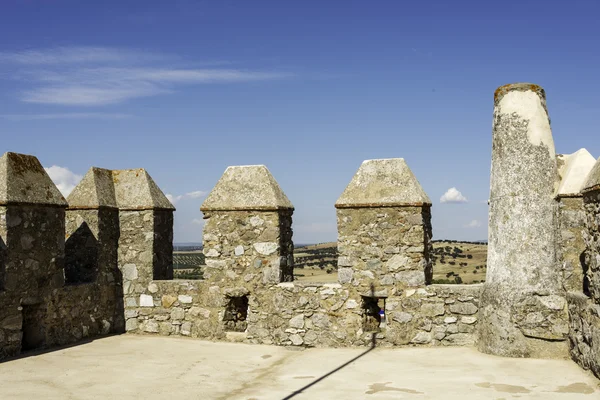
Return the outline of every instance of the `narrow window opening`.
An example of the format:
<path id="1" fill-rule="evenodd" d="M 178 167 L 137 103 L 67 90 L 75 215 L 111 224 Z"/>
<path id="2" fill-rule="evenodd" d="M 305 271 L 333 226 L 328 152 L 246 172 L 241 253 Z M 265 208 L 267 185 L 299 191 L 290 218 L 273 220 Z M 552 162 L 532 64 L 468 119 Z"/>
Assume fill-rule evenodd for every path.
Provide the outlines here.
<path id="1" fill-rule="evenodd" d="M 378 332 L 382 328 L 386 327 L 385 305 L 386 297 L 362 296 L 363 320 L 363 332 Z"/>
<path id="2" fill-rule="evenodd" d="M 23 319 L 22 326 L 22 332 L 21 351 L 27 351 L 41 348 L 45 346 L 45 330 L 42 322 L 44 317 L 44 313 L 39 304 L 33 305 L 23 305 L 22 315 Z"/>
<path id="3" fill-rule="evenodd" d="M 248 300 L 248 295 L 236 297 L 228 297 L 228 301 L 223 318 L 224 329 L 227 331 L 236 332 L 244 332 L 247 328 Z"/>
<path id="4" fill-rule="evenodd" d="M 585 295 L 589 297 L 591 297 L 590 285 L 590 282 L 588 274 L 589 268 L 586 256 L 586 252 L 585 251 L 581 253 L 579 258 L 582 270 L 583 279 L 582 286 L 582 290 Z"/>

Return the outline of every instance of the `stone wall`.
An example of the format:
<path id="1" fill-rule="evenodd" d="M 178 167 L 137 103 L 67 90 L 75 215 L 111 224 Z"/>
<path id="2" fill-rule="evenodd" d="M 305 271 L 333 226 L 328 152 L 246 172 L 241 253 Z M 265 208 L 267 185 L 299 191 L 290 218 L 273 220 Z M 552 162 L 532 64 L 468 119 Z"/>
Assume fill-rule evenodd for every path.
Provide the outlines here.
<path id="1" fill-rule="evenodd" d="M 570 292 L 567 297 L 569 306 L 570 330 L 569 334 L 570 354 L 571 358 L 583 368 L 591 371 L 600 379 L 600 305 L 593 303 L 585 294 Z"/>
<path id="2" fill-rule="evenodd" d="M 583 191 L 583 200 L 585 212 L 585 221 L 583 235 L 586 248 L 583 262 L 585 263 L 587 270 L 586 290 L 584 292 L 570 293 L 568 297 L 569 305 L 570 327 L 569 337 L 570 341 L 570 354 L 573 360 L 585 369 L 589 369 L 600 378 L 600 161 L 597 161 L 590 174 Z"/>
<path id="3" fill-rule="evenodd" d="M 562 262 L 563 286 L 566 291 L 581 292 L 588 292 L 587 275 L 587 265 L 585 261 L 585 243 L 583 237 L 583 228 L 585 224 L 585 213 L 582 196 L 574 196 L 570 197 L 558 197 L 559 229 L 557 237 L 557 243 L 558 259 Z"/>
<path id="4" fill-rule="evenodd" d="M 585 228 L 583 236 L 585 242 L 586 248 L 584 263 L 586 266 L 589 289 L 589 293 L 595 304 L 600 305 L 600 187 L 584 193 L 584 204 L 586 216 L 585 223 Z"/>
<path id="5" fill-rule="evenodd" d="M 366 346 L 372 344 L 373 334 L 380 346 L 409 345 L 471 345 L 475 343 L 477 334 L 477 317 L 481 285 L 433 285 L 422 288 L 410 289 L 386 298 L 385 307 L 385 325 L 373 328 L 368 325 L 368 316 L 364 306 L 364 299 L 354 288 L 337 284 L 299 283 L 280 283 L 250 294 L 246 291 L 233 288 L 225 288 L 202 281 L 152 281 L 140 296 L 139 307 L 127 307 L 126 314 L 129 321 L 136 319 L 134 333 L 187 336 L 206 339 L 240 341 L 248 343 L 316 347 Z M 248 294 L 247 329 L 241 332 L 232 332 L 227 330 L 223 320 L 230 296 Z"/>
<path id="6" fill-rule="evenodd" d="M 205 213 L 206 222 L 203 235 L 206 264 L 204 275 L 205 279 L 212 282 L 217 282 L 222 286 L 242 286 L 251 291 L 256 291 L 267 285 L 291 280 L 293 273 L 293 244 L 291 236 L 292 212 L 288 211 L 207 211 Z"/>
<path id="7" fill-rule="evenodd" d="M 72 343 L 87 337 L 123 332 L 125 328 L 123 288 L 139 293 L 143 292 L 151 280 L 172 276 L 172 206 L 144 170 L 112 171 L 92 168 L 70 195 L 67 203 L 35 157 L 10 153 L 0 157 L 0 323 L 0 359 L 16 355 L 23 351 Z M 137 306 L 137 297 L 129 292 L 126 298 L 132 306 Z"/>
<path id="8" fill-rule="evenodd" d="M 350 283 L 355 286 L 369 287 L 371 282 L 378 282 L 379 285 L 388 287 L 396 285 L 414 287 L 422 286 L 430 282 L 432 268 L 430 257 L 432 251 L 430 213 L 429 207 L 417 207 L 407 206 L 404 207 L 342 208 L 337 210 L 338 228 L 338 274 L 340 283 Z"/>
<path id="9" fill-rule="evenodd" d="M 430 253 L 431 243 L 430 202 L 402 159 L 365 162 L 357 175 L 371 176 L 371 184 L 378 185 L 373 176 L 389 183 L 369 192 L 380 199 L 356 199 L 366 191 L 356 190 L 352 182 L 337 204 L 341 262 L 340 283 L 328 284 L 287 282 L 292 276 L 293 250 L 291 222 L 293 207 L 264 166 L 229 167 L 202 206 L 206 221 L 204 235 L 205 281 L 152 281 L 145 285 L 139 283 L 126 304 L 128 331 L 133 333 L 188 336 L 209 339 L 239 341 L 250 343 L 313 347 L 369 346 L 374 340 L 380 345 L 472 345 L 476 340 L 480 285 L 424 285 L 431 272 Z M 392 199 L 384 197 L 390 188 L 395 192 Z"/>

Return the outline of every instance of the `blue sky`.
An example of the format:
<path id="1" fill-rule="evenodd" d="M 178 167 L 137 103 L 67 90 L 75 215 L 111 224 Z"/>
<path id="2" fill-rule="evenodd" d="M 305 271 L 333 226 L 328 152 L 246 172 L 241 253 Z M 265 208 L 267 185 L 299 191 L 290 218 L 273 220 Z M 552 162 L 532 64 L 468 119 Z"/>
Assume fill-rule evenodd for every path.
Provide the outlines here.
<path id="1" fill-rule="evenodd" d="M 600 113 L 600 1 L 506 1 L 499 3 L 479 1 L 296 1 L 105 1 L 101 2 L 2 0 L 0 8 L 0 152 L 11 151 L 36 155 L 62 189 L 67 191 L 91 165 L 113 169 L 145 167 L 165 193 L 171 194 L 176 206 L 175 241 L 201 241 L 202 222 L 199 205 L 228 165 L 266 164 L 296 208 L 294 216 L 294 240 L 298 243 L 336 241 L 335 202 L 364 159 L 404 157 L 432 200 L 434 238 L 486 239 L 494 89 L 503 84 L 521 81 L 537 83 L 545 87 L 555 142 L 558 153 L 571 153 L 584 146 L 597 158 L 600 154 L 597 118 Z M 440 202 L 441 197 L 452 187 L 464 198 L 458 202 Z"/>

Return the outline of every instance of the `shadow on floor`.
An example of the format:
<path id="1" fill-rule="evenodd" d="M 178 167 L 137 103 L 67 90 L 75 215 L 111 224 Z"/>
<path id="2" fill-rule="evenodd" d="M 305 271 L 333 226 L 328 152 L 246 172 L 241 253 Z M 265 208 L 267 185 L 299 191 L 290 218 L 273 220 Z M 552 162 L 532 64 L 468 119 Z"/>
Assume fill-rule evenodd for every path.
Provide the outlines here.
<path id="1" fill-rule="evenodd" d="M 282 400 L 286 400 L 291 399 L 296 396 L 303 393 L 306 390 L 327 378 L 350 364 L 366 355 L 370 352 L 375 349 L 376 345 L 376 333 L 374 332 L 371 339 L 371 345 L 369 349 L 355 357 L 331 371 L 325 374 L 312 382 L 297 390 L 282 399 Z M 374 296 L 374 286 L 375 285 L 371 284 L 371 295 Z"/>
<path id="2" fill-rule="evenodd" d="M 106 335 L 83 339 L 73 343 L 59 346 L 55 346 L 44 348 L 35 349 L 23 351 L 18 355 L 5 358 L 0 360 L 0 364 L 21 359 L 45 354 L 67 349 L 91 343 L 95 341 L 100 340 L 111 337 L 121 335 L 119 332 L 114 334 L 108 334 Z"/>

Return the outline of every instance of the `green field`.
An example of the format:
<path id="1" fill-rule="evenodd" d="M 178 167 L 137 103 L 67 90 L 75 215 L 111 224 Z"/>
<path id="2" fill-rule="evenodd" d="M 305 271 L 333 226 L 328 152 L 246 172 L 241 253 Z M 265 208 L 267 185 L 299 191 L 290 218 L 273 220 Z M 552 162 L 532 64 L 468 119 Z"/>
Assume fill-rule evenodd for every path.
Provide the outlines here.
<path id="1" fill-rule="evenodd" d="M 487 244 L 480 244 L 461 242 L 450 242 L 442 241 L 433 243 L 434 252 L 432 257 L 433 261 L 433 283 L 481 283 L 485 281 L 487 265 Z"/>
<path id="2" fill-rule="evenodd" d="M 205 255 L 200 251 L 177 251 L 173 253 L 173 259 L 174 279 L 203 279 L 203 274 L 202 269 L 205 264 Z"/>

